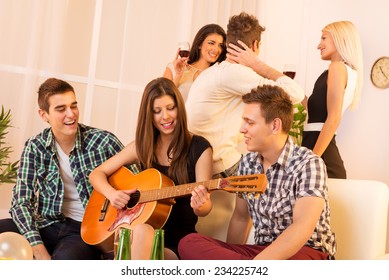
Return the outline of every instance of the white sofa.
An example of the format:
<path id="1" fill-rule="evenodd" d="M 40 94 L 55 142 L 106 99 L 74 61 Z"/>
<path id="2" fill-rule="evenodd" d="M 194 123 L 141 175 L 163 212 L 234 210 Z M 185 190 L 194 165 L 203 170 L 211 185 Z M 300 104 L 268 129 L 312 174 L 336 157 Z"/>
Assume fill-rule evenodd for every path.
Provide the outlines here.
<path id="1" fill-rule="evenodd" d="M 10 217 L 9 213 L 9 209 L 11 205 L 12 187 L 13 189 L 14 184 L 0 184 L 0 219 Z"/>
<path id="2" fill-rule="evenodd" d="M 364 180 L 351 180 L 329 179 L 329 192 L 331 212 L 331 225 L 336 235 L 337 243 L 337 253 L 335 257 L 339 260 L 346 259 L 352 260 L 365 259 L 389 259 L 389 225 L 388 221 L 389 215 L 389 190 L 387 185 L 378 181 Z M 210 214 L 206 217 L 200 218 L 197 227 L 197 231 L 225 241 L 228 224 L 234 207 L 235 199 L 235 195 L 222 191 L 216 191 L 211 194 L 214 203 L 214 207 Z M 8 210 L 10 206 L 10 202 L 13 184 L 2 184 L 0 187 L 0 218 L 9 217 Z M 253 231 L 251 231 L 247 243 L 253 243 Z"/>
<path id="3" fill-rule="evenodd" d="M 389 203 L 389 190 L 387 185 L 378 181 L 364 180 L 356 180 L 328 179 L 331 214 L 331 226 L 336 235 L 337 247 L 336 259 L 341 260 L 384 259 L 389 259 L 389 211 L 388 207 Z M 209 215 L 200 219 L 196 229 L 202 233 L 224 241 L 226 238 L 226 232 L 228 225 L 234 206 L 234 195 L 221 191 L 217 191 L 212 193 L 214 208 Z M 253 238 L 253 230 L 252 228 L 247 243 L 254 243 Z"/>

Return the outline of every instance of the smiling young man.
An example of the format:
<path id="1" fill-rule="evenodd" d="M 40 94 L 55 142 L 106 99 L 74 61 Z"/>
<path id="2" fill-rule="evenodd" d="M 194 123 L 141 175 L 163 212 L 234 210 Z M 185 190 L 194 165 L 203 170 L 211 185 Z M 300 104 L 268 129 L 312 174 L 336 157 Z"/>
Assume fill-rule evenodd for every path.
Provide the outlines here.
<path id="1" fill-rule="evenodd" d="M 238 175 L 257 174 L 266 174 L 268 185 L 266 191 L 261 195 L 245 194 L 237 195 L 235 207 L 230 223 L 226 243 L 200 234 L 191 234 L 182 239 L 179 245 L 179 252 L 182 259 L 331 259 L 335 253 L 335 238 L 329 223 L 330 213 L 328 197 L 327 176 L 325 166 L 322 160 L 309 149 L 295 145 L 288 135 L 293 119 L 293 106 L 289 97 L 281 87 L 265 85 L 254 89 L 249 93 L 243 96 L 244 107 L 242 124 L 240 130 L 244 137 L 249 153 L 242 157 L 238 170 Z M 245 244 L 252 219 L 255 230 L 255 245 Z"/>
<path id="2" fill-rule="evenodd" d="M 123 149 L 123 145 L 112 133 L 83 125 L 79 123 L 79 111 L 75 93 L 73 87 L 67 82 L 54 78 L 49 78 L 40 87 L 38 92 L 39 116 L 51 126 L 39 134 L 29 139 L 25 144 L 21 157 L 17 180 L 14 190 L 10 212 L 12 219 L 5 219 L 0 221 L 0 232 L 9 231 L 18 232 L 28 239 L 33 249 L 34 259 L 101 259 L 101 252 L 83 241 L 80 234 L 80 229 L 84 211 L 92 191 L 92 187 L 88 179 L 90 172 L 96 167 Z"/>

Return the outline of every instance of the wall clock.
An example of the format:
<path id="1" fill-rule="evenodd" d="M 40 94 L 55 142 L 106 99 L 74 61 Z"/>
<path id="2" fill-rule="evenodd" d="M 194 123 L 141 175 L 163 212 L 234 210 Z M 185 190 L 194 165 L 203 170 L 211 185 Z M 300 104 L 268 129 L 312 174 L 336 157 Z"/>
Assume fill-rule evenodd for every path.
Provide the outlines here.
<path id="1" fill-rule="evenodd" d="M 382 89 L 389 88 L 389 57 L 381 57 L 375 61 L 371 69 L 371 80 L 374 86 L 375 86 Z"/>

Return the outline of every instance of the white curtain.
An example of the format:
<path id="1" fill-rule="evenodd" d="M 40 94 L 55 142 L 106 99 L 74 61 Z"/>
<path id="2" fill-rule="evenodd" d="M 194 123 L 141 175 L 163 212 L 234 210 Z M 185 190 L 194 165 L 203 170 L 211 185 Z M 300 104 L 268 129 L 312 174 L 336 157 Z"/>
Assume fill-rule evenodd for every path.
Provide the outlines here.
<path id="1" fill-rule="evenodd" d="M 0 0 L 0 104 L 13 111 L 13 127 L 5 139 L 14 147 L 13 160 L 18 159 L 24 143 L 27 138 L 40 132 L 47 125 L 37 116 L 37 88 L 47 77 L 54 76 L 69 81 L 75 88 L 81 111 L 80 122 L 112 131 L 126 144 L 134 138 L 140 97 L 147 82 L 163 73 L 165 67 L 175 54 L 177 42 L 181 40 L 191 41 L 200 27 L 208 23 L 217 23 L 225 28 L 230 16 L 245 11 L 258 17 L 261 24 L 265 25 L 259 57 L 274 68 L 281 69 L 284 63 L 293 63 L 297 65 L 296 81 L 300 83 L 309 96 L 316 79 L 328 65 L 328 61 L 322 61 L 317 48 L 324 25 L 336 20 L 352 20 L 360 31 L 364 51 L 365 75 L 365 85 L 360 108 L 355 112 L 345 114 L 338 132 L 337 140 L 350 178 L 381 180 L 389 184 L 387 168 L 389 164 L 389 150 L 386 142 L 389 137 L 389 130 L 382 128 L 382 121 L 372 121 L 389 119 L 389 111 L 385 108 L 389 101 L 389 89 L 381 90 L 372 86 L 369 75 L 371 65 L 379 56 L 388 56 L 389 41 L 380 30 L 375 32 L 377 26 L 385 27 L 389 2 L 385 0 L 374 0 L 367 3 L 361 0 L 330 0 L 324 1 L 304 0 L 107 0 Z M 374 137 L 365 131 L 375 131 Z M 355 147 L 361 147 L 361 152 L 355 152 Z M 364 160 L 359 159 L 362 152 Z"/>
<path id="2" fill-rule="evenodd" d="M 46 125 L 37 115 L 37 91 L 40 84 L 49 77 L 56 77 L 68 81 L 75 87 L 81 115 L 80 122 L 112 131 L 126 144 L 134 138 L 139 104 L 143 89 L 147 82 L 156 77 L 161 76 L 167 63 L 174 57 L 177 42 L 181 40 L 192 41 L 199 28 L 208 23 L 218 23 L 225 29 L 229 17 L 242 11 L 257 15 L 260 1 L 254 0 L 66 0 L 0 0 L 0 34 L 1 38 L 0 51 L 0 103 L 12 111 L 14 128 L 10 130 L 8 137 L 15 151 L 13 157 L 17 159 L 27 138 L 40 132 Z"/>

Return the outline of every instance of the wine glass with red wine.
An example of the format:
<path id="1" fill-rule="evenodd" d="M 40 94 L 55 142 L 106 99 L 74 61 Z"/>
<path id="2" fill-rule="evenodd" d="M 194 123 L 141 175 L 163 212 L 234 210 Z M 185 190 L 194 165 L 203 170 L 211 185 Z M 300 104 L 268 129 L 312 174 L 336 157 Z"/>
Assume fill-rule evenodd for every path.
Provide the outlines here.
<path id="1" fill-rule="evenodd" d="M 296 74 L 296 66 L 293 64 L 285 64 L 283 70 L 283 74 L 291 78 L 292 79 L 294 79 Z"/>
<path id="2" fill-rule="evenodd" d="M 183 42 L 179 42 L 178 47 L 180 49 L 179 53 L 179 56 L 183 58 L 184 57 L 188 57 L 189 55 L 190 50 L 190 46 L 189 42 L 185 41 L 181 41 Z"/>

